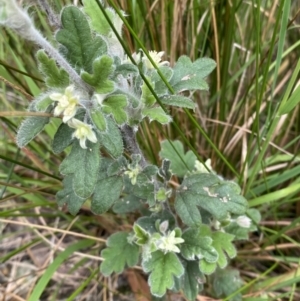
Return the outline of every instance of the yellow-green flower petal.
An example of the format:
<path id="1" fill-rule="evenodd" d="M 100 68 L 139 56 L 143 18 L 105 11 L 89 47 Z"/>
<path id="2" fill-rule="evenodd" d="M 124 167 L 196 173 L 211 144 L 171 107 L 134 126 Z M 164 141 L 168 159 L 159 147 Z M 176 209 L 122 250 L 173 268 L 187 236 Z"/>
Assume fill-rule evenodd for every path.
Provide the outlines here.
<path id="1" fill-rule="evenodd" d="M 74 86 L 70 86 L 65 89 L 65 90 L 64 94 L 60 93 L 53 93 L 49 95 L 50 99 L 51 99 L 57 102 L 57 104 L 54 110 L 54 116 L 58 116 L 63 113 L 63 122 L 65 123 L 75 116 L 76 112 L 77 106 L 79 102 L 78 96 L 74 94 Z"/>
<path id="2" fill-rule="evenodd" d="M 95 143 L 97 142 L 97 138 L 93 130 L 92 129 L 92 125 L 88 124 L 85 123 L 77 119 L 73 118 L 68 123 L 69 126 L 75 129 L 75 131 L 72 136 L 78 139 L 81 147 L 85 149 L 87 148 L 86 145 L 86 139 L 87 139 L 93 143 Z"/>

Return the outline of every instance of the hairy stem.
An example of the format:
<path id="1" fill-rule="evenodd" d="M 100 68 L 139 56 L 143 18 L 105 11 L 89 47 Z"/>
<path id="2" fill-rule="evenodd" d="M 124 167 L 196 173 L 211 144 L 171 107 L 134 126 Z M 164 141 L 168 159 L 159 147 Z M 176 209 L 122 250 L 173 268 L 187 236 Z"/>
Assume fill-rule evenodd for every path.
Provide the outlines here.
<path id="1" fill-rule="evenodd" d="M 79 86 L 90 94 L 94 93 L 93 92 L 93 88 L 84 82 L 74 69 L 73 69 L 63 56 L 40 34 L 40 32 L 33 27 L 31 31 L 34 31 L 34 35 L 32 35 L 32 41 L 33 41 L 44 49 L 49 55 L 51 57 L 67 72 L 72 80 Z"/>
<path id="2" fill-rule="evenodd" d="M 136 134 L 133 128 L 128 125 L 124 125 L 121 129 L 123 138 L 125 145 L 126 149 L 132 154 L 139 155 L 141 156 L 141 159 L 140 164 L 142 168 L 145 168 L 148 164 L 137 142 L 136 135 Z"/>
<path id="3" fill-rule="evenodd" d="M 91 95 L 94 90 L 90 85 L 86 84 L 72 67 L 66 60 L 42 35 L 35 27 L 32 21 L 27 12 L 20 8 L 15 0 L 4 1 L 0 1 L 1 14 L 5 16 L 1 19 L 0 17 L 0 23 L 14 30 L 23 38 L 34 42 L 42 48 L 68 73 L 72 81 L 76 84 L 82 89 L 86 91 Z M 46 9 L 51 9 L 48 4 L 46 0 L 39 0 L 40 5 Z"/>

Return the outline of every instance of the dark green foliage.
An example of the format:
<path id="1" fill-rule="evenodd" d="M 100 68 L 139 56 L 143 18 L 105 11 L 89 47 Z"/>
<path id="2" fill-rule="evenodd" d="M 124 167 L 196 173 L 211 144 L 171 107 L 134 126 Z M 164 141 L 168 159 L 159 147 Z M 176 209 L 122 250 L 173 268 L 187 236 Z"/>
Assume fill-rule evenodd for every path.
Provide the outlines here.
<path id="1" fill-rule="evenodd" d="M 37 53 L 37 58 L 39 62 L 39 68 L 45 77 L 46 85 L 50 87 L 57 88 L 66 88 L 69 84 L 69 76 L 67 72 L 63 69 L 58 67 L 54 59 L 50 59 L 44 50 L 39 50 Z"/>
<path id="2" fill-rule="evenodd" d="M 211 262 L 217 262 L 219 255 L 212 245 L 213 241 L 211 237 L 204 235 L 200 230 L 200 228 L 193 228 L 189 229 L 183 233 L 182 238 L 184 239 L 184 243 L 181 246 L 181 253 L 184 258 L 188 260 L 194 260 L 198 258 L 205 258 L 206 261 Z"/>
<path id="3" fill-rule="evenodd" d="M 59 126 L 59 127 L 56 133 L 55 133 L 52 145 L 52 149 L 55 154 L 61 153 L 67 147 L 71 144 L 73 139 L 72 136 L 74 129 L 68 126 L 67 124 L 63 123 Z"/>
<path id="4" fill-rule="evenodd" d="M 193 170 L 195 166 L 196 157 L 192 151 L 187 151 L 189 152 L 185 153 L 184 150 L 182 143 L 179 141 L 172 141 L 172 143 L 166 140 L 162 142 L 161 143 L 161 150 L 159 154 L 161 158 L 166 159 L 167 159 L 171 162 L 170 169 L 172 173 L 180 177 L 181 177 L 185 176 L 188 172 L 194 171 Z"/>
<path id="5" fill-rule="evenodd" d="M 123 148 L 124 150 L 122 137 L 119 129 L 116 124 L 112 119 L 113 118 L 108 118 L 106 119 L 107 125 L 107 131 L 105 132 L 101 132 L 101 134 L 99 134 L 99 137 L 101 144 L 112 157 L 117 158 L 123 154 Z"/>
<path id="6" fill-rule="evenodd" d="M 127 120 L 127 115 L 125 109 L 127 105 L 127 99 L 125 95 L 119 94 L 117 95 L 112 95 L 106 98 L 103 102 L 103 112 L 107 114 L 111 114 L 118 125 L 120 125 L 124 124 Z"/>
<path id="7" fill-rule="evenodd" d="M 85 0 L 83 1 L 84 5 L 84 12 L 89 16 L 91 20 L 91 24 L 92 28 L 100 34 L 106 36 L 112 31 L 110 26 L 100 8 L 95 0 L 91 1 L 92 0 Z M 107 9 L 106 8 L 106 12 L 111 20 L 113 21 L 113 18 L 114 14 L 111 10 Z"/>
<path id="8" fill-rule="evenodd" d="M 73 175 L 69 175 L 64 178 L 63 183 L 64 188 L 56 194 L 56 198 L 58 206 L 62 206 L 66 204 L 69 212 L 73 215 L 77 214 L 84 203 L 86 199 L 82 198 L 81 198 L 74 193 L 73 186 Z"/>
<path id="9" fill-rule="evenodd" d="M 102 251 L 101 255 L 104 259 L 100 266 L 100 270 L 103 275 L 108 276 L 114 272 L 117 273 L 121 273 L 125 268 L 127 264 L 128 267 L 132 267 L 137 264 L 139 257 L 139 248 L 137 245 L 129 243 L 129 237 L 128 233 L 124 232 L 117 232 L 109 237 L 107 241 L 107 248 Z"/>
<path id="10" fill-rule="evenodd" d="M 151 108 L 145 108 L 141 111 L 144 116 L 149 118 L 150 122 L 154 120 L 157 121 L 162 124 L 167 124 L 173 119 L 160 107 L 155 107 Z"/>
<path id="11" fill-rule="evenodd" d="M 223 269 L 225 270 L 218 269 L 216 273 L 212 276 L 213 282 L 213 289 L 215 293 L 216 297 L 220 298 L 221 297 L 227 297 L 238 290 L 242 285 L 242 280 L 240 277 L 239 271 L 235 269 Z M 243 299 L 241 293 L 237 293 L 233 297 L 228 300 L 230 301 L 240 301 Z"/>
<path id="12" fill-rule="evenodd" d="M 151 214 L 151 216 L 144 216 L 139 218 L 136 222 L 139 226 L 152 235 L 154 232 L 158 232 L 157 225 L 157 219 L 161 222 L 166 221 L 168 221 L 169 227 L 169 229 L 173 229 L 176 226 L 174 217 L 169 211 L 165 210 L 162 211 L 158 213 L 156 213 Z"/>
<path id="13" fill-rule="evenodd" d="M 195 109 L 195 104 L 190 98 L 180 95 L 169 95 L 160 98 L 161 102 L 166 105 L 181 107 L 191 109 Z"/>
<path id="14" fill-rule="evenodd" d="M 115 213 L 122 214 L 133 212 L 141 208 L 143 205 L 141 202 L 140 198 L 136 197 L 132 195 L 128 195 L 118 200 L 114 203 L 113 210 Z"/>
<path id="15" fill-rule="evenodd" d="M 199 264 L 195 261 L 186 261 L 185 270 L 184 274 L 181 278 L 181 287 L 183 292 L 185 296 L 188 300 L 193 301 L 195 300 L 199 292 L 203 289 L 203 285 L 202 283 L 205 278 L 204 276 L 199 269 Z"/>
<path id="16" fill-rule="evenodd" d="M 95 59 L 92 63 L 93 69 L 92 67 L 92 74 L 90 74 L 91 72 L 83 72 L 81 73 L 81 77 L 85 82 L 94 87 L 95 87 L 95 91 L 99 94 L 106 94 L 111 93 L 114 89 L 114 82 L 108 79 L 110 77 L 114 70 L 113 60 L 110 56 L 106 55 L 103 55 L 102 57 Z"/>
<path id="17" fill-rule="evenodd" d="M 63 28 L 58 31 L 56 35 L 56 40 L 64 46 L 61 50 L 70 63 L 77 71 L 79 74 L 82 69 L 91 74 L 94 60 L 107 52 L 107 46 L 104 40 L 99 36 L 93 37 L 86 17 L 76 6 L 68 6 L 63 9 L 61 15 L 61 20 Z"/>
<path id="18" fill-rule="evenodd" d="M 208 90 L 208 85 L 204 79 L 215 67 L 216 63 L 212 60 L 208 58 L 201 58 L 192 63 L 190 58 L 186 56 L 181 56 L 175 65 L 174 70 L 174 74 L 170 82 L 176 92 L 179 92 L 187 90 Z"/>
<path id="19" fill-rule="evenodd" d="M 87 198 L 93 193 L 96 183 L 98 177 L 98 173 L 100 165 L 100 154 L 99 150 L 100 146 L 99 143 L 92 143 L 88 141 L 86 149 L 81 148 L 78 141 L 74 141 L 71 152 L 63 161 L 60 166 L 60 172 L 65 175 L 70 174 L 74 174 L 73 183 L 73 188 L 76 195 L 82 198 Z"/>
<path id="20" fill-rule="evenodd" d="M 115 201 L 119 199 L 123 186 L 123 181 L 121 177 L 115 176 L 111 176 L 113 177 L 106 177 L 102 179 L 99 180 L 96 184 L 96 185 L 93 197 L 92 196 L 91 211 L 95 214 L 99 214 L 99 215 L 104 213 L 113 205 Z"/>
<path id="21" fill-rule="evenodd" d="M 201 174 L 197 174 L 191 175 L 185 178 L 181 185 L 181 189 L 177 193 L 175 204 L 176 211 L 183 221 L 186 224 L 190 226 L 196 226 L 201 223 L 200 214 L 197 207 L 199 206 L 207 211 L 218 220 L 226 219 L 229 213 L 240 215 L 245 214 L 248 205 L 246 199 L 240 195 L 240 188 L 233 182 L 221 180 L 217 175 L 203 173 Z"/>
<path id="22" fill-rule="evenodd" d="M 96 129 L 100 131 L 101 132 L 106 131 L 107 129 L 106 119 L 102 111 L 100 106 L 96 108 L 91 109 L 89 113 L 91 119 Z"/>
<path id="23" fill-rule="evenodd" d="M 150 286 L 151 293 L 155 296 L 161 297 L 166 293 L 167 289 L 171 289 L 175 286 L 174 277 L 178 278 L 184 273 L 184 269 L 182 264 L 178 258 L 173 252 L 164 254 L 162 251 L 157 251 L 152 253 L 150 259 L 142 263 L 145 272 L 150 272 L 150 275 L 148 279 L 148 282 Z"/>
<path id="24" fill-rule="evenodd" d="M 50 119 L 49 117 L 41 117 L 35 116 L 33 117 L 28 117 L 24 120 L 19 128 L 16 139 L 17 145 L 21 148 L 25 146 L 37 135 L 44 129 L 45 125 L 49 123 Z"/>

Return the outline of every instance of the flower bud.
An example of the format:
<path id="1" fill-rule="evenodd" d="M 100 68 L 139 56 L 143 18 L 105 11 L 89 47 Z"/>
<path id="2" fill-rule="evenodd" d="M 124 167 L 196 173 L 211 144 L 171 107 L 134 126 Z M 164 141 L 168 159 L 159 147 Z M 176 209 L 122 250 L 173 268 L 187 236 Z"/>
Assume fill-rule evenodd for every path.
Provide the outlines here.
<path id="1" fill-rule="evenodd" d="M 237 224 L 241 227 L 246 228 L 250 228 L 251 224 L 251 219 L 246 216 L 242 215 L 244 216 L 240 216 L 235 220 Z"/>

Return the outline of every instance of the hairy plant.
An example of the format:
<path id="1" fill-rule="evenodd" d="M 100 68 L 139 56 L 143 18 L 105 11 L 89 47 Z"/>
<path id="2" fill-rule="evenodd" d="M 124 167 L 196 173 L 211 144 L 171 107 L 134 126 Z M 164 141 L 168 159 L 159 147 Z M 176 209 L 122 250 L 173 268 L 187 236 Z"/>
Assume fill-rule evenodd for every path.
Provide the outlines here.
<path id="1" fill-rule="evenodd" d="M 27 145 L 55 117 L 62 121 L 55 134 L 52 145 L 53 152 L 57 154 L 68 149 L 68 154 L 59 167 L 63 180 L 63 189 L 56 194 L 58 206 L 66 205 L 70 213 L 76 215 L 85 201 L 90 200 L 91 211 L 95 214 L 103 214 L 109 210 L 124 215 L 139 212 L 130 232 L 116 232 L 107 239 L 107 247 L 101 254 L 104 260 L 100 267 L 100 272 L 107 276 L 113 273 L 120 273 L 126 268 L 140 264 L 145 273 L 149 273 L 148 281 L 152 295 L 160 297 L 170 290 L 183 292 L 187 299 L 194 300 L 201 289 L 205 277 L 214 273 L 213 283 L 216 295 L 229 294 L 240 287 L 241 283 L 237 270 L 223 270 L 228 264 L 228 259 L 237 256 L 233 240 L 248 239 L 248 233 L 255 230 L 261 215 L 254 209 L 249 209 L 237 183 L 223 179 L 210 166 L 210 160 L 202 164 L 192 151 L 185 152 L 180 141 L 161 141 L 161 166 L 151 165 L 144 156 L 136 139 L 139 124 L 146 118 L 164 125 L 173 121 L 166 108 L 172 106 L 194 110 L 196 106 L 192 99 L 192 93 L 197 90 L 208 90 L 206 78 L 217 65 L 211 58 L 200 58 L 192 62 L 188 56 L 181 56 L 172 68 L 167 61 L 162 61 L 164 53 L 153 51 L 139 51 L 133 54 L 124 52 L 121 37 L 124 14 L 105 7 L 98 1 L 84 0 L 82 9 L 71 5 L 63 8 L 59 21 L 43 0 L 39 2 L 50 13 L 50 21 L 59 28 L 55 34 L 56 47 L 52 46 L 35 27 L 29 16 L 13 1 L 0 0 L 0 22 L 41 47 L 36 56 L 47 87 L 46 91 L 32 102 L 28 109 L 33 116 L 26 118 L 20 126 L 17 135 L 17 144 L 21 148 Z M 171 180 L 175 177 L 179 180 L 177 187 Z M 235 300 L 239 300 L 242 295 L 235 295 Z"/>

